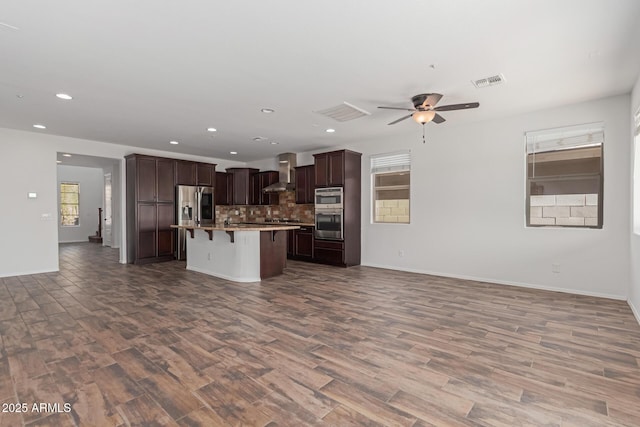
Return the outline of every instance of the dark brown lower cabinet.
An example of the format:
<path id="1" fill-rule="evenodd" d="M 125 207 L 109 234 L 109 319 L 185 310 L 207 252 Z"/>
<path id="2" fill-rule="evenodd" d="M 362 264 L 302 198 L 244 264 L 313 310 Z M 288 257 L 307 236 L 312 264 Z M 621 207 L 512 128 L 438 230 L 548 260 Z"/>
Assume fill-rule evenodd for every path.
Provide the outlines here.
<path id="1" fill-rule="evenodd" d="M 287 244 L 287 254 L 288 258 L 297 259 L 307 261 L 312 261 L 314 253 L 314 227 L 310 226 L 304 226 L 299 229 L 293 230 L 289 230 L 287 236 L 288 239 Z"/>
<path id="2" fill-rule="evenodd" d="M 313 258 L 314 240 L 314 227 L 302 227 L 295 231 L 294 238 L 294 256 L 301 259 L 306 259 L 310 260 Z"/>
<path id="3" fill-rule="evenodd" d="M 345 266 L 344 253 L 344 242 L 340 241 L 315 239 L 314 244 L 314 260 L 318 262 L 335 265 Z"/>

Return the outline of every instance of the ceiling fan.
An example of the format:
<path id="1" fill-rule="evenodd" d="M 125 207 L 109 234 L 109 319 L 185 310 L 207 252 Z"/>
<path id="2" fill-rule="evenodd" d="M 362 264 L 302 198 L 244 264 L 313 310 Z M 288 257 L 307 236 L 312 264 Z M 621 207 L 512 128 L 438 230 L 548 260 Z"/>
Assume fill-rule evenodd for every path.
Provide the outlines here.
<path id="1" fill-rule="evenodd" d="M 428 122 L 432 121 L 437 124 L 444 122 L 446 120 L 437 112 L 476 108 L 479 107 L 479 102 L 446 105 L 437 107 L 434 106 L 441 100 L 443 94 L 432 93 L 428 94 L 422 94 L 416 95 L 411 98 L 414 107 L 413 109 L 394 107 L 379 106 L 378 108 L 385 109 L 412 111 L 412 113 L 387 124 L 392 125 L 411 117 L 418 123 L 423 125 Z"/>

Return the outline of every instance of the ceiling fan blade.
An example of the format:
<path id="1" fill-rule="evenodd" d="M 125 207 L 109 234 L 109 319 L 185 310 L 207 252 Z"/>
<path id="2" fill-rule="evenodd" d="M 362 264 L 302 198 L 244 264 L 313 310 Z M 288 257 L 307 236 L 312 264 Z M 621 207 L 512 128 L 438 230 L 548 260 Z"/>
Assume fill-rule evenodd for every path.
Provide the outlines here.
<path id="1" fill-rule="evenodd" d="M 474 102 L 472 103 L 454 104 L 437 107 L 432 110 L 439 111 L 447 111 L 458 110 L 475 108 L 479 107 L 479 103 L 478 102 Z"/>
<path id="2" fill-rule="evenodd" d="M 411 100 L 413 104 L 416 109 L 425 109 L 434 106 L 441 99 L 443 95 L 435 93 L 429 94 L 421 94 L 413 96 Z"/>
<path id="3" fill-rule="evenodd" d="M 404 120 L 408 118 L 412 117 L 413 114 L 412 114 L 405 116 L 392 122 L 388 123 L 388 125 L 392 125 Z"/>
<path id="4" fill-rule="evenodd" d="M 443 96 L 442 94 L 432 93 L 434 94 L 429 94 L 423 103 L 423 107 L 428 105 L 432 107 L 434 107 L 440 100 Z"/>
<path id="5" fill-rule="evenodd" d="M 379 106 L 376 108 L 385 109 L 397 110 L 410 111 L 415 111 L 415 109 L 411 109 L 398 107 L 393 107 Z"/>
<path id="6" fill-rule="evenodd" d="M 446 119 L 440 115 L 436 113 L 433 119 L 431 120 L 435 123 L 438 124 L 443 122 L 447 120 Z"/>

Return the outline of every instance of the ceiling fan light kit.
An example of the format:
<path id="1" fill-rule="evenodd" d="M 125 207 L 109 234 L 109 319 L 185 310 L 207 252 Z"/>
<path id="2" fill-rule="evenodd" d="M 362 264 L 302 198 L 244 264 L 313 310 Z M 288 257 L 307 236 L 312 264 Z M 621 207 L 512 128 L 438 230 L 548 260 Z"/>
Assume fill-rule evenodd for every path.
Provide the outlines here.
<path id="1" fill-rule="evenodd" d="M 428 122 L 432 121 L 435 116 L 436 113 L 433 111 L 418 111 L 414 113 L 413 113 L 412 117 L 416 122 L 423 125 Z"/>
<path id="2" fill-rule="evenodd" d="M 385 109 L 402 110 L 412 112 L 408 115 L 387 124 L 392 125 L 411 117 L 418 123 L 423 125 L 432 121 L 437 124 L 445 122 L 445 118 L 438 114 L 439 111 L 449 111 L 475 108 L 479 107 L 479 102 L 446 105 L 437 107 L 434 106 L 439 102 L 443 95 L 435 93 L 429 93 L 416 95 L 411 98 L 414 108 L 412 109 L 397 107 L 392 107 L 380 106 L 377 108 Z"/>

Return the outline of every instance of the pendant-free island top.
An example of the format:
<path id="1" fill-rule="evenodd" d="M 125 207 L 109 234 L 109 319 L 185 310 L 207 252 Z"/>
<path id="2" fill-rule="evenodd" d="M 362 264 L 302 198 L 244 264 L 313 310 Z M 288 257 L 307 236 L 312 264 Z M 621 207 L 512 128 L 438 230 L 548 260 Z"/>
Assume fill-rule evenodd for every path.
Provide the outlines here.
<path id="1" fill-rule="evenodd" d="M 254 282 L 281 274 L 286 264 L 287 231 L 300 228 L 300 226 L 271 224 L 234 224 L 227 226 L 216 226 L 172 225 L 172 228 L 185 228 L 191 236 L 187 240 L 187 269 L 238 282 Z"/>

